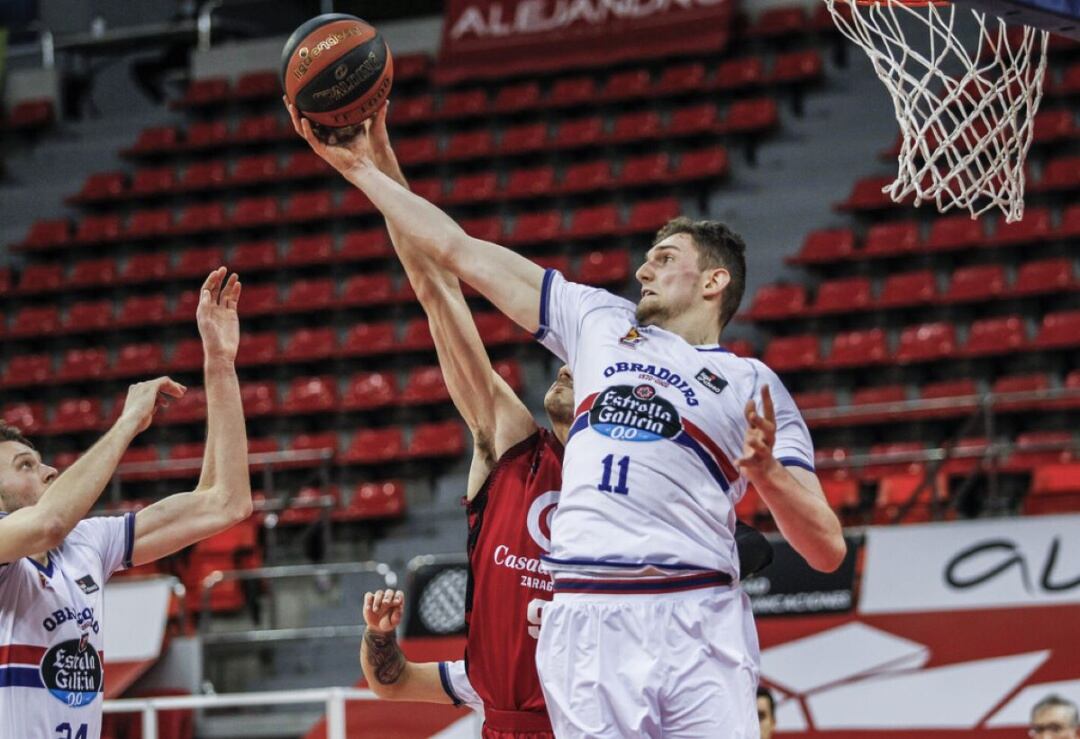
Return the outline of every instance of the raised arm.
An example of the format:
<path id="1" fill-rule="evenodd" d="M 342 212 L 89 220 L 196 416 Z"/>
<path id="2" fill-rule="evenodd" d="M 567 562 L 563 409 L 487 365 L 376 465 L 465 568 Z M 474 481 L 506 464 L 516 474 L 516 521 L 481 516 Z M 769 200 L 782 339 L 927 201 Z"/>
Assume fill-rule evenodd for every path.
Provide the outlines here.
<path id="1" fill-rule="evenodd" d="M 309 121 L 301 117 L 295 107 L 286 102 L 294 127 L 316 153 L 336 169 L 351 183 L 363 191 L 385 218 L 389 227 L 408 239 L 412 247 L 475 288 L 511 319 L 530 332 L 538 330 L 541 295 L 544 271 L 541 267 L 508 249 L 493 243 L 470 237 L 447 214 L 431 203 L 415 194 L 376 167 L 369 134 L 365 131 L 343 145 L 326 145 L 314 136 Z"/>
<path id="2" fill-rule="evenodd" d="M 412 701 L 451 704 L 455 702 L 444 687 L 438 662 L 417 663 L 407 660 L 396 640 L 396 629 L 402 618 L 405 597 L 401 591 L 380 591 L 365 593 L 363 612 L 366 627 L 361 644 L 360 661 L 364 675 L 371 689 L 379 698 L 396 701 Z"/>
<path id="3" fill-rule="evenodd" d="M 204 463 L 200 479 L 194 491 L 172 495 L 136 513 L 133 562 L 137 565 L 158 559 L 219 532 L 247 518 L 252 508 L 245 425 L 238 380 L 234 364 L 239 340 L 237 309 L 241 286 L 235 273 L 225 282 L 226 269 L 221 267 L 209 276 L 203 286 L 197 311 L 197 322 L 203 342 L 208 421 Z"/>
<path id="4" fill-rule="evenodd" d="M 452 400 L 473 434 L 474 454 L 467 492 L 469 498 L 476 494 L 496 460 L 508 449 L 535 432 L 536 424 L 532 415 L 510 387 L 494 370 L 456 277 L 414 246 L 412 239 L 393 224 L 387 222 L 392 242 L 414 291 L 426 314 L 445 382 Z M 374 161 L 380 170 L 404 187 L 409 187 L 394 155 L 386 127 L 386 105 L 375 116 L 370 132 Z"/>
<path id="5" fill-rule="evenodd" d="M 184 394 L 185 388 L 167 377 L 162 377 L 130 386 L 122 413 L 112 427 L 87 451 L 66 470 L 49 483 L 36 504 L 19 509 L 0 519 L 0 563 L 12 562 L 22 557 L 40 554 L 60 545 L 68 534 L 90 510 L 111 478 L 123 454 L 135 437 L 149 426 L 156 408 Z M 17 464 L 28 463 L 37 467 L 41 463 L 34 453 L 16 460 Z"/>

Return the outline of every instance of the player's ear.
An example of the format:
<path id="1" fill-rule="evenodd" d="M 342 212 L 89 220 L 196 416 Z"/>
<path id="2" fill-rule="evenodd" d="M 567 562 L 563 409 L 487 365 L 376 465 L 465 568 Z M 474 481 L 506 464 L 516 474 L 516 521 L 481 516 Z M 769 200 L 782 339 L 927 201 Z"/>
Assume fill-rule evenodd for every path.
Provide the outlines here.
<path id="1" fill-rule="evenodd" d="M 731 276 L 729 271 L 722 267 L 706 269 L 703 274 L 703 290 L 705 297 L 710 298 L 717 296 L 731 281 Z"/>

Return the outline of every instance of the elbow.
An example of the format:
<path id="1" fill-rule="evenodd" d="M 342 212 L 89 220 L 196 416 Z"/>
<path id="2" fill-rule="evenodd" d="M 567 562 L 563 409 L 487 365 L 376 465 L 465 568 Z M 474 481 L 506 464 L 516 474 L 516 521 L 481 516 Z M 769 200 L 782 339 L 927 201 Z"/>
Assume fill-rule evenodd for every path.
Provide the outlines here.
<path id="1" fill-rule="evenodd" d="M 242 500 L 230 505 L 227 511 L 230 520 L 230 524 L 237 524 L 247 519 L 252 515 L 253 509 L 253 504 L 251 500 L 250 491 L 247 496 Z"/>
<path id="2" fill-rule="evenodd" d="M 834 536 L 829 537 L 815 557 L 814 561 L 808 562 L 814 569 L 824 573 L 830 573 L 835 571 L 844 563 L 848 552 L 847 545 L 841 531 Z"/>

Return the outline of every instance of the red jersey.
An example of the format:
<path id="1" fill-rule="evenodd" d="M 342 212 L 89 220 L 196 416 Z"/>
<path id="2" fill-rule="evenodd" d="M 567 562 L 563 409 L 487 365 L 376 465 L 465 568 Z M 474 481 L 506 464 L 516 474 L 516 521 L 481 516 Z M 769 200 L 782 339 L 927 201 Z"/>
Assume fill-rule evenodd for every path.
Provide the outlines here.
<path id="1" fill-rule="evenodd" d="M 562 477 L 563 446 L 550 430 L 542 428 L 500 456 L 480 491 L 467 505 L 469 530 L 468 549 L 470 571 L 466 600 L 466 666 L 469 679 L 488 712 L 522 711 L 547 713 L 534 660 L 542 608 L 552 597 L 552 585 L 548 575 L 540 570 L 540 556 L 550 549 L 550 521 L 557 504 Z"/>

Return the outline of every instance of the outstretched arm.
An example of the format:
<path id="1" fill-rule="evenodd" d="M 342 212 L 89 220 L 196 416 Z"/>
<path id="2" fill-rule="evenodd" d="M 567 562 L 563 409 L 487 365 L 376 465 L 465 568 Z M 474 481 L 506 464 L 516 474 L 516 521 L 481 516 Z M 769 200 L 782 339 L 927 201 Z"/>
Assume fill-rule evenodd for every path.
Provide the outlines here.
<path id="1" fill-rule="evenodd" d="M 130 386 L 122 412 L 115 424 L 94 445 L 53 481 L 47 487 L 36 504 L 22 508 L 0 519 L 0 563 L 12 562 L 20 558 L 45 552 L 60 545 L 68 534 L 90 510 L 111 478 L 123 454 L 133 439 L 150 425 L 154 411 L 170 399 L 182 397 L 186 389 L 166 376 Z M 15 464 L 41 464 L 36 455 L 17 457 Z"/>
<path id="2" fill-rule="evenodd" d="M 375 163 L 369 134 L 366 129 L 344 145 L 327 145 L 315 138 L 308 120 L 302 118 L 296 108 L 285 101 L 295 128 L 317 154 L 339 171 L 348 181 L 363 191 L 385 218 L 391 230 L 407 238 L 413 247 L 475 288 L 511 319 L 530 332 L 536 332 L 539 327 L 540 300 L 544 271 L 541 267 L 504 247 L 468 236 L 447 214 L 431 203 L 415 194 L 380 170 Z"/>
<path id="3" fill-rule="evenodd" d="M 415 246 L 412 239 L 388 220 L 391 239 L 408 278 L 426 314 L 446 385 L 453 402 L 472 432 L 474 440 L 474 454 L 467 492 L 469 499 L 478 491 L 495 461 L 508 449 L 537 430 L 533 416 L 509 386 L 494 370 L 461 290 L 458 279 Z M 373 121 L 370 132 L 374 161 L 379 170 L 404 187 L 409 187 L 394 155 L 386 127 L 387 106 L 382 107 Z"/>
<path id="4" fill-rule="evenodd" d="M 363 673 L 371 689 L 379 698 L 397 701 L 413 701 L 450 704 L 455 703 L 444 687 L 439 671 L 439 663 L 416 663 L 408 661 L 397 643 L 395 630 L 402 618 L 405 596 L 401 591 L 381 590 L 365 594 L 363 612 L 366 627 L 361 645 L 360 658 Z"/>
<path id="5" fill-rule="evenodd" d="M 247 451 L 247 439 L 238 380 L 234 365 L 239 339 L 237 308 L 241 286 L 235 273 L 225 282 L 226 269 L 221 267 L 209 276 L 203 286 L 197 311 L 197 320 L 204 351 L 204 371 L 207 396 L 208 426 L 203 469 L 195 491 L 172 495 L 136 513 L 133 562 L 137 565 L 158 559 L 224 530 L 248 517 L 252 507 Z"/>

